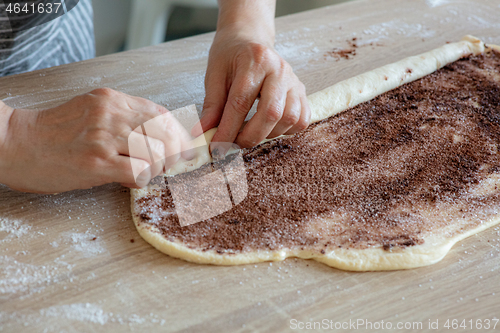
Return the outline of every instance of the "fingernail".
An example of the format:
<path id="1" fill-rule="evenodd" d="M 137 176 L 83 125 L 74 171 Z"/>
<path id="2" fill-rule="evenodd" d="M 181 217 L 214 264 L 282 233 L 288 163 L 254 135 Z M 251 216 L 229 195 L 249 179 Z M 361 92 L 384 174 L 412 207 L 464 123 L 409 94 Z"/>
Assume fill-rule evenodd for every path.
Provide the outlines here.
<path id="1" fill-rule="evenodd" d="M 212 143 L 211 147 L 211 154 L 212 158 L 216 161 L 219 160 L 224 159 L 228 150 L 223 144 Z"/>

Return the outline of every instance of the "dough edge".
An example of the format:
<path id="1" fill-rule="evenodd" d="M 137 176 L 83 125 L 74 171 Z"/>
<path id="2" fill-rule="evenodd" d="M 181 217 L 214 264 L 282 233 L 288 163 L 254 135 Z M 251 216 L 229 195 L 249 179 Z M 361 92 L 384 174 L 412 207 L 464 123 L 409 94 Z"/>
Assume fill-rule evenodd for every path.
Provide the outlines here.
<path id="1" fill-rule="evenodd" d="M 280 261 L 292 257 L 304 259 L 313 259 L 335 268 L 352 271 L 374 271 L 408 269 L 430 265 L 442 260 L 455 243 L 500 223 L 500 217 L 496 217 L 460 234 L 448 238 L 435 236 L 425 238 L 425 243 L 402 249 L 384 250 L 380 247 L 363 249 L 335 249 L 324 254 L 300 249 L 260 250 L 235 254 L 220 254 L 213 250 L 202 251 L 193 249 L 179 242 L 171 241 L 162 236 L 160 230 L 151 225 L 141 224 L 135 201 L 148 194 L 148 188 L 131 189 L 131 201 L 132 217 L 137 230 L 143 239 L 160 251 L 173 257 L 200 264 L 229 265 L 238 265 L 269 261 Z M 493 49 L 500 51 L 500 46 L 486 45 L 476 37 L 465 35 L 460 42 L 447 44 L 436 49 L 389 64 L 340 82 L 308 96 L 312 114 L 311 123 L 318 122 L 398 87 L 403 84 L 417 80 L 467 55 L 483 53 Z M 207 146 L 199 146 L 198 157 L 192 161 L 179 163 L 167 170 L 166 175 L 173 175 L 194 170 L 211 161 Z M 195 140 L 209 142 L 215 133 L 216 127 L 206 132 Z"/>
<path id="2" fill-rule="evenodd" d="M 338 269 L 353 271 L 379 271 L 408 269 L 431 265 L 441 261 L 456 243 L 475 234 L 494 226 L 500 222 L 500 217 L 481 224 L 477 227 L 451 238 L 427 237 L 424 244 L 405 248 L 385 251 L 381 248 L 353 249 L 336 249 L 322 254 L 308 250 L 292 249 L 282 249 L 273 251 L 267 250 L 260 250 L 235 254 L 220 254 L 213 250 L 201 251 L 192 249 L 179 242 L 170 241 L 166 239 L 152 227 L 151 229 L 137 223 L 136 217 L 134 216 L 135 225 L 141 237 L 158 250 L 173 257 L 200 264 L 227 265 L 239 265 L 270 261 L 282 261 L 289 258 L 312 259 Z"/>

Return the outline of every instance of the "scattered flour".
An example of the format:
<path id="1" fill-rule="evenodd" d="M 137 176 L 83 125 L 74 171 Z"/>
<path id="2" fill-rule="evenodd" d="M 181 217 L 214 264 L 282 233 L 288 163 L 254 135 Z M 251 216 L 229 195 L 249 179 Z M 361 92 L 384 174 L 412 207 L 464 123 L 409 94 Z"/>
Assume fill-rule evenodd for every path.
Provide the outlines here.
<path id="1" fill-rule="evenodd" d="M 414 37 L 427 38 L 431 37 L 435 35 L 435 31 L 427 29 L 421 24 L 417 23 L 413 24 L 409 24 L 399 19 L 395 19 L 390 21 L 382 23 L 369 26 L 367 29 L 363 30 L 363 34 L 368 35 L 377 35 L 383 38 L 383 36 L 388 36 L 391 34 L 395 33 L 400 35 L 404 35 L 408 37 Z"/>
<path id="2" fill-rule="evenodd" d="M 65 238 L 70 242 L 73 249 L 77 251 L 82 253 L 86 257 L 92 257 L 100 254 L 109 253 L 105 247 L 103 242 L 94 234 L 90 232 L 86 232 L 84 233 L 66 233 Z"/>
<path id="3" fill-rule="evenodd" d="M 149 315 L 141 316 L 137 314 L 121 314 L 104 311 L 102 307 L 96 304 L 88 303 L 76 303 L 53 306 L 36 311 L 22 312 L 16 312 L 0 311 L 0 331 L 16 324 L 24 326 L 30 326 L 39 324 L 43 322 L 48 331 L 76 331 L 72 324 L 76 321 L 88 324 L 106 325 L 126 325 L 130 327 L 138 325 L 142 328 L 147 327 L 154 327 L 166 325 L 167 321 L 156 314 L 150 313 Z"/>
<path id="4" fill-rule="evenodd" d="M 93 304 L 87 303 L 77 303 L 68 305 L 54 306 L 40 310 L 40 315 L 47 317 L 52 317 L 63 318 L 71 320 L 75 320 L 83 322 L 88 322 L 97 323 L 103 325 L 108 322 L 109 315 L 104 312 L 99 306 Z"/>
<path id="5" fill-rule="evenodd" d="M 54 260 L 54 264 L 42 265 L 35 265 L 20 262 L 13 258 L 6 256 L 0 256 L 0 265 L 2 269 L 0 273 L 0 299 L 11 294 L 29 292 L 29 294 L 39 292 L 51 283 L 55 283 L 59 282 L 61 277 L 65 279 L 70 278 L 71 270 L 74 265 L 70 265 L 59 258 Z"/>
<path id="6" fill-rule="evenodd" d="M 32 226 L 25 224 L 23 224 L 22 221 L 13 219 L 8 219 L 0 216 L 0 233 L 3 232 L 7 233 L 6 237 L 0 240 L 0 241 L 4 241 L 8 239 L 18 238 L 28 233 Z"/>

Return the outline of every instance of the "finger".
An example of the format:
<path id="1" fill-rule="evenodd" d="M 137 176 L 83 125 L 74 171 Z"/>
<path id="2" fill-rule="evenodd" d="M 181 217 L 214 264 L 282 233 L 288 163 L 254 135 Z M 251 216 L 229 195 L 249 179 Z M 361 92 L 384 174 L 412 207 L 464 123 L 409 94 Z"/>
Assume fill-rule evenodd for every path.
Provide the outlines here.
<path id="1" fill-rule="evenodd" d="M 159 158 L 152 162 L 154 166 L 152 172 L 156 174 L 158 172 L 157 167 L 163 167 L 166 162 L 169 166 L 177 161 L 181 155 L 186 159 L 190 159 L 194 158 L 191 145 L 191 139 L 188 133 L 168 110 L 148 100 L 136 97 L 129 96 L 127 102 L 130 109 L 136 111 L 140 111 L 141 115 L 131 122 L 137 126 L 138 120 L 143 122 L 133 129 L 133 132 L 144 135 L 162 141 L 165 149 L 164 153 L 156 155 Z M 120 153 L 125 154 L 126 149 L 121 148 Z"/>
<path id="2" fill-rule="evenodd" d="M 247 148 L 255 146 L 267 137 L 281 119 L 283 114 L 287 93 L 283 83 L 279 76 L 274 73 L 266 78 L 260 91 L 261 97 L 258 105 L 256 114 L 252 118 L 245 126 L 243 130 L 238 136 L 236 142 L 240 147 Z"/>
<path id="3" fill-rule="evenodd" d="M 125 95 L 127 104 L 129 108 L 135 110 L 140 111 L 141 115 L 149 119 L 169 112 L 164 106 L 157 104 L 150 100 L 143 98 L 135 96 Z"/>
<path id="4" fill-rule="evenodd" d="M 170 112 L 166 108 L 151 101 L 143 98 L 132 96 L 125 95 L 126 97 L 124 100 L 129 111 L 124 113 L 125 118 L 126 117 L 131 129 L 135 130 L 147 121 L 157 117 L 165 114 Z"/>
<path id="5" fill-rule="evenodd" d="M 140 188 L 146 186 L 152 178 L 150 165 L 145 160 L 116 155 L 110 159 L 110 167 L 106 169 L 108 173 L 107 177 L 110 182 L 117 182 L 123 184 L 133 184 L 127 187 L 136 187 Z M 140 170 L 139 174 L 134 177 L 134 168 L 136 171 Z"/>
<path id="6" fill-rule="evenodd" d="M 146 136 L 154 138 L 163 142 L 165 150 L 164 153 L 165 166 L 167 167 L 172 165 L 180 159 L 181 155 L 187 159 L 194 157 L 192 150 L 191 137 L 185 129 L 169 111 L 148 121 L 143 124 L 143 128 Z"/>
<path id="7" fill-rule="evenodd" d="M 286 103 L 282 117 L 271 132 L 267 137 L 269 139 L 274 138 L 283 134 L 289 130 L 299 121 L 301 114 L 301 102 L 299 97 L 295 94 L 293 90 L 290 90 L 287 95 L 286 99 Z"/>
<path id="8" fill-rule="evenodd" d="M 204 101 L 201 120 L 191 129 L 191 134 L 196 137 L 202 134 L 212 128 L 217 126 L 220 122 L 228 94 L 226 86 L 226 77 L 221 74 L 208 74 L 205 84 L 206 95 Z"/>
<path id="9" fill-rule="evenodd" d="M 311 111 L 309 105 L 308 100 L 305 94 L 305 93 L 300 97 L 301 107 L 301 112 L 300 117 L 297 123 L 285 133 L 285 135 L 289 135 L 294 134 L 305 129 L 309 126 L 311 117 Z"/>
<path id="10" fill-rule="evenodd" d="M 230 89 L 228 97 L 221 119 L 218 129 L 211 142 L 234 142 L 238 134 L 239 130 L 261 89 L 262 84 L 262 80 L 254 78 L 250 73 L 246 72 L 237 76 Z"/>
<path id="11" fill-rule="evenodd" d="M 186 160 L 191 160 L 195 158 L 196 156 L 196 152 L 194 148 L 193 141 L 195 141 L 190 138 L 189 140 L 181 140 L 181 157 Z"/>
<path id="12" fill-rule="evenodd" d="M 154 138 L 143 135 L 134 131 L 130 133 L 128 140 L 128 154 L 131 158 L 143 160 L 151 167 L 150 173 L 152 177 L 154 177 L 162 172 L 165 161 L 165 146 L 163 142 Z M 134 169 L 134 175 L 137 177 L 143 170 L 141 169 Z M 125 155 L 125 151 L 119 148 L 118 152 L 123 155 Z M 143 166 L 141 163 L 139 166 Z"/>

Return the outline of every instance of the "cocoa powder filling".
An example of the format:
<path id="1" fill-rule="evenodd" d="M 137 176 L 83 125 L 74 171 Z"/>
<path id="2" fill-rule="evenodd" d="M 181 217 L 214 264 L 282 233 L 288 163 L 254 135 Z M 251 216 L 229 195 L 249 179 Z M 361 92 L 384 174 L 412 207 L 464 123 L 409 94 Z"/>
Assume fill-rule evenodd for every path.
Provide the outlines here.
<path id="1" fill-rule="evenodd" d="M 244 151 L 244 158 L 247 171 L 248 194 L 244 201 L 223 214 L 193 225 L 180 227 L 169 190 L 158 191 L 138 200 L 140 223 L 157 227 L 165 238 L 202 251 L 213 250 L 219 253 L 238 253 L 260 249 L 307 248 L 323 253 L 332 248 L 364 248 L 375 246 L 389 250 L 422 244 L 426 235 L 443 230 L 459 218 L 468 218 L 468 224 L 462 230 L 476 226 L 483 220 L 498 213 L 495 207 L 500 207 L 500 190 L 472 196 L 471 191 L 479 187 L 487 177 L 500 171 L 500 161 L 497 150 L 500 143 L 500 52 L 492 52 L 461 59 L 421 79 L 388 92 L 339 114 L 312 125 L 306 130 L 291 137 L 281 138 Z M 203 167 L 193 173 L 184 174 L 176 177 L 190 177 L 205 171 Z M 479 214 L 487 209 L 490 215 Z"/>

